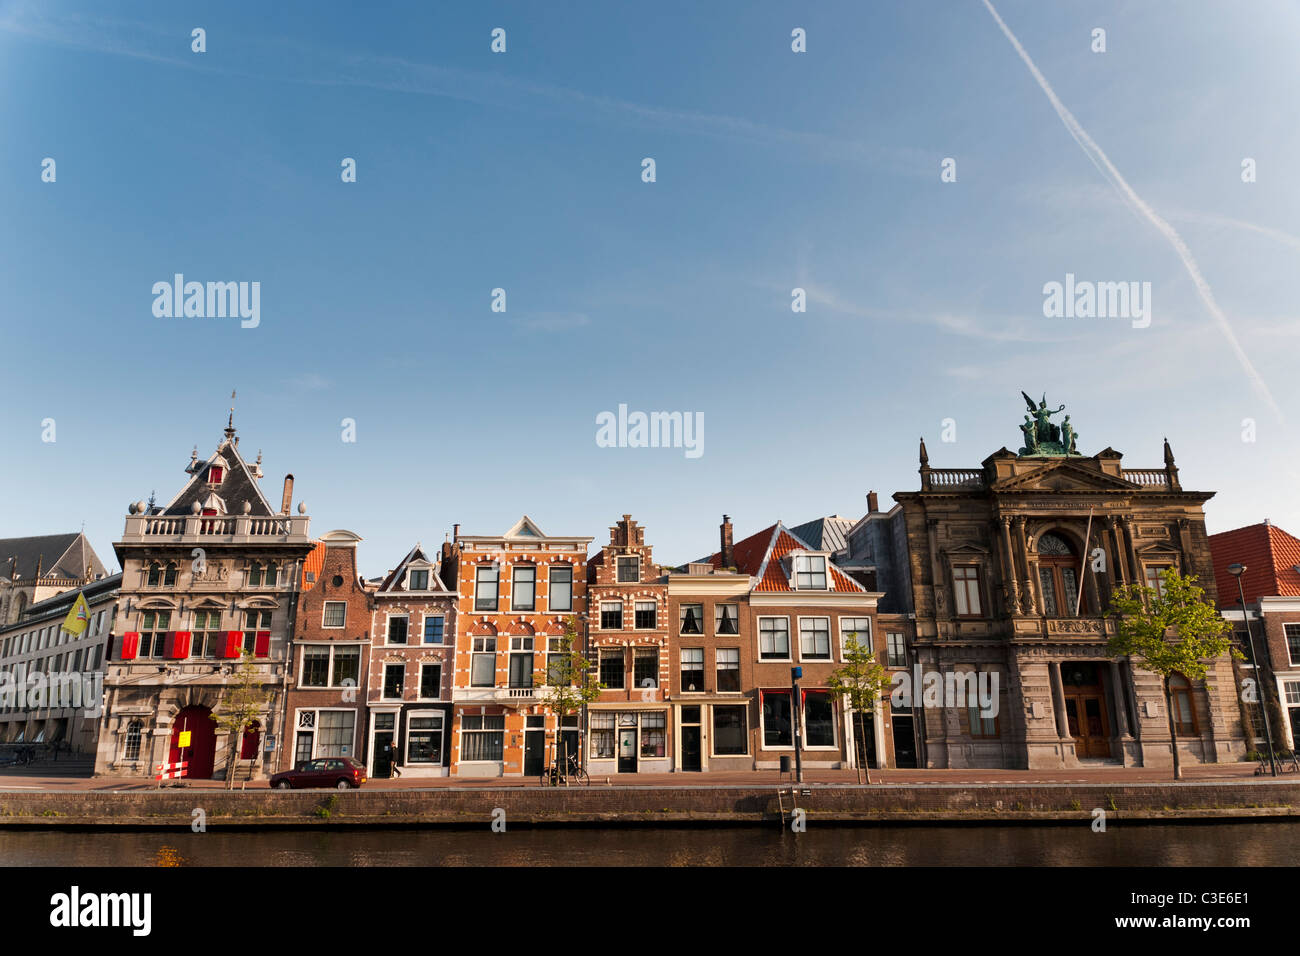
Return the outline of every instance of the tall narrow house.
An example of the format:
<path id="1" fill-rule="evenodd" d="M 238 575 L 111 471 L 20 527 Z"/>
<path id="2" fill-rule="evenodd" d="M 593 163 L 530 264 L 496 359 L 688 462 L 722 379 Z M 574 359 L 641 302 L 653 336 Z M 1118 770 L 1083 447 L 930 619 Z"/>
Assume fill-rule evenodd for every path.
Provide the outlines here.
<path id="1" fill-rule="evenodd" d="M 568 753 L 580 752 L 579 716 L 564 717 L 562 729 L 544 705 L 548 655 L 558 651 L 569 619 L 578 627 L 579 647 L 584 645 L 587 604 L 586 559 L 591 537 L 546 535 L 526 514 L 506 534 L 479 536 L 457 534 L 443 565 L 444 580 L 456 595 L 457 619 L 452 698 L 454 703 L 449 774 L 464 777 L 539 775 L 557 744 L 557 730 L 563 733 Z"/>
<path id="2" fill-rule="evenodd" d="M 95 765 L 96 774 L 155 776 L 160 765 L 186 764 L 185 775 L 194 778 L 219 777 L 230 771 L 242 779 L 261 779 L 276 763 L 276 750 L 286 744 L 284 729 L 279 724 L 283 710 L 288 645 L 302 563 L 312 549 L 304 506 L 290 514 L 294 477 L 286 476 L 279 508 L 269 503 L 259 487 L 261 455 L 250 465 L 242 456 L 232 419 L 215 451 L 205 459 L 192 452 L 185 485 L 163 508 L 138 503 L 129 506 L 122 539 L 113 545 L 123 570 L 112 645 L 104 680 L 107 703 Z M 244 656 L 251 662 L 264 708 L 237 735 L 219 734 L 212 715 L 219 715 L 240 678 L 237 671 Z"/>

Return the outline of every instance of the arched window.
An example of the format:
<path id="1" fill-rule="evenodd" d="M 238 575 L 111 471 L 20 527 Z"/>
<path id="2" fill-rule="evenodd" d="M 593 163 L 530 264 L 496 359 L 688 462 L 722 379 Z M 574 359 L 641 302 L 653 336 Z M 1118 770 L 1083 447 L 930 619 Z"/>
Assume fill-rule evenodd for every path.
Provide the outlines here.
<path id="1" fill-rule="evenodd" d="M 130 761 L 137 761 L 140 756 L 143 726 L 141 721 L 137 719 L 129 723 L 126 735 L 124 759 Z"/>
<path id="2" fill-rule="evenodd" d="M 1169 686 L 1175 731 L 1177 736 L 1197 736 L 1198 732 L 1191 694 L 1191 687 L 1187 678 L 1180 674 L 1174 673 L 1169 676 Z"/>
<path id="3" fill-rule="evenodd" d="M 253 562 L 250 567 L 248 574 L 248 578 L 247 582 L 249 586 L 261 586 L 262 580 L 262 568 L 260 562 Z"/>
<path id="4" fill-rule="evenodd" d="M 175 562 L 169 562 L 166 566 L 164 574 L 164 578 L 163 582 L 164 586 L 174 586 L 176 582 L 177 568 Z"/>
<path id="5" fill-rule="evenodd" d="M 148 586 L 160 586 L 162 578 L 162 570 L 159 562 L 152 562 L 149 566 L 148 570 L 147 583 Z"/>
<path id="6" fill-rule="evenodd" d="M 278 566 L 273 562 L 268 564 L 265 576 L 265 585 L 272 587 L 276 586 L 278 577 Z"/>
<path id="7" fill-rule="evenodd" d="M 1044 612 L 1047 617 L 1067 617 L 1087 612 L 1086 595 L 1082 607 L 1076 606 L 1080 595 L 1080 562 L 1070 544 L 1058 534 L 1046 533 L 1039 539 L 1037 547 L 1039 558 L 1039 574 Z"/>

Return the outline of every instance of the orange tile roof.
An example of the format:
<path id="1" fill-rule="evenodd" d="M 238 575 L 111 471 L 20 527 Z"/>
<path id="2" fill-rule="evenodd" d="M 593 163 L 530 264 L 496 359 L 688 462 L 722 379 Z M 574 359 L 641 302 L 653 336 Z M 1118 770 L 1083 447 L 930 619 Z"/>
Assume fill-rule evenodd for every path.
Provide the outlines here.
<path id="1" fill-rule="evenodd" d="M 308 554 L 303 563 L 301 587 L 305 590 L 311 588 L 319 578 L 324 563 L 325 551 L 325 545 L 323 541 L 317 541 L 312 551 Z M 312 580 L 308 580 L 308 573 L 312 574 Z"/>
<path id="2" fill-rule="evenodd" d="M 1300 540 L 1272 524 L 1261 523 L 1209 536 L 1220 607 L 1238 606 L 1239 600 L 1237 582 L 1227 569 L 1230 564 L 1238 562 L 1246 566 L 1241 583 L 1247 603 L 1253 603 L 1263 596 L 1300 596 L 1300 572 L 1295 569 L 1300 563 Z"/>
<path id="3" fill-rule="evenodd" d="M 778 522 L 734 544 L 733 549 L 736 570 L 756 577 L 763 572 L 752 590 L 766 592 L 785 592 L 794 590 L 783 568 L 782 559 L 793 551 L 811 549 Z M 833 585 L 831 589 L 836 592 L 863 593 L 865 589 L 841 571 L 828 559 L 829 571 Z M 709 560 L 714 568 L 721 568 L 721 552 L 712 555 Z"/>

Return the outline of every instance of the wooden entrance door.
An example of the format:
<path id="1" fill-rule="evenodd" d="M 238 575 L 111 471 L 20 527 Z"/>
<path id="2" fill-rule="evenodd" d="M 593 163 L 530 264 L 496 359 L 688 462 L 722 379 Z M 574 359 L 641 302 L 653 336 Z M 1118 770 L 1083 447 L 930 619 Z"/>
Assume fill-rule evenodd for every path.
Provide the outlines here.
<path id="1" fill-rule="evenodd" d="M 209 707 L 191 706 L 181 710 L 173 722 L 168 759 L 173 764 L 184 760 L 187 764 L 186 777 L 197 779 L 210 779 L 213 773 L 216 741 L 215 726 Z M 190 735 L 188 745 L 183 752 L 179 746 L 180 734 L 187 731 Z"/>
<path id="2" fill-rule="evenodd" d="M 1104 674 L 1095 662 L 1063 662 L 1061 666 L 1065 710 L 1069 732 L 1075 742 L 1077 756 L 1081 758 L 1106 758 L 1112 756 Z"/>

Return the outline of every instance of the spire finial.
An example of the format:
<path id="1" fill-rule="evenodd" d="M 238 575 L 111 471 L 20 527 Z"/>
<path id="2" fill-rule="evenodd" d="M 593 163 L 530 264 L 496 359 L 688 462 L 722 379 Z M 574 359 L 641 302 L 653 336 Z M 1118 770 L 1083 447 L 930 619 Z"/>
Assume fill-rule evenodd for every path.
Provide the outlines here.
<path id="1" fill-rule="evenodd" d="M 928 455 L 923 437 L 921 436 L 919 450 L 919 459 L 922 466 L 928 465 Z"/>
<path id="2" fill-rule="evenodd" d="M 236 396 L 236 391 L 232 389 L 230 413 L 228 419 L 228 424 L 225 430 L 225 435 L 228 440 L 232 439 L 235 433 L 235 429 L 233 425 L 233 417 L 234 403 Z"/>

